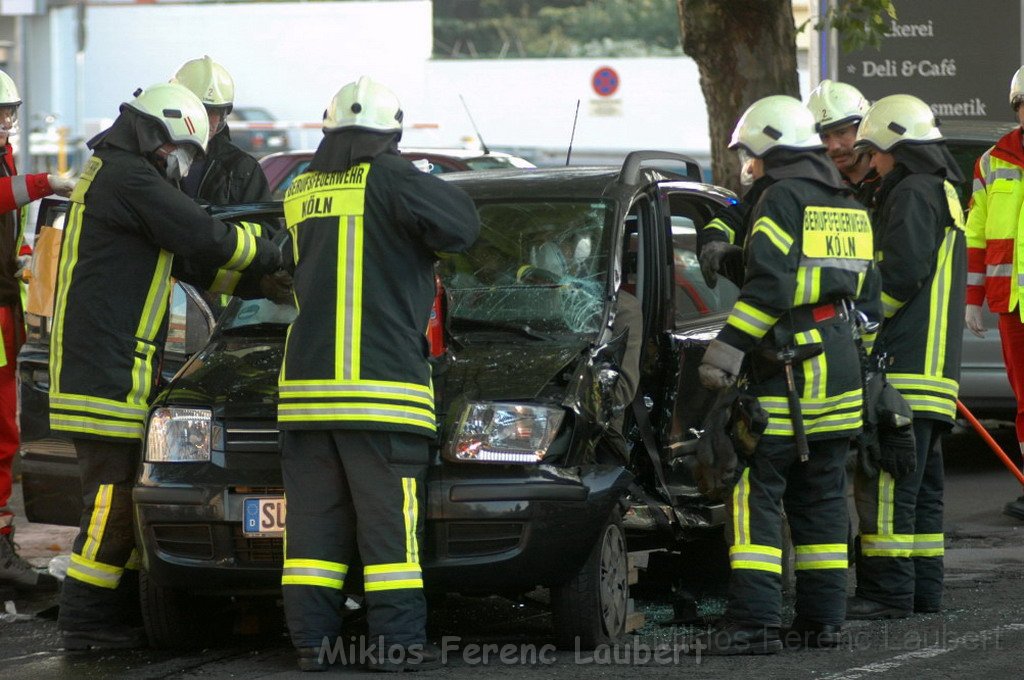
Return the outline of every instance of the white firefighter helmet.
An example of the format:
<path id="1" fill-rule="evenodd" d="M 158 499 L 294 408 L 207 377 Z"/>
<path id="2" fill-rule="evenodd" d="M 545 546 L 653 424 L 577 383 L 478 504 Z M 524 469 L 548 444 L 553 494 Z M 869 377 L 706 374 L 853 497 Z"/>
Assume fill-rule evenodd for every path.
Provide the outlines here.
<path id="1" fill-rule="evenodd" d="M 855 144 L 858 147 L 873 147 L 882 152 L 888 152 L 896 146 L 905 143 L 927 143 L 944 139 L 938 127 L 938 122 L 928 104 L 915 96 L 904 94 L 897 94 L 884 97 L 871 106 L 860 123 Z"/>
<path id="2" fill-rule="evenodd" d="M 860 121 L 870 106 L 860 91 L 852 85 L 827 79 L 820 82 L 810 94 L 807 105 L 814 116 L 819 132 Z"/>
<path id="3" fill-rule="evenodd" d="M 22 102 L 16 85 L 13 80 L 7 73 L 0 71 L 0 106 L 19 106 Z"/>
<path id="4" fill-rule="evenodd" d="M 170 82 L 183 85 L 195 94 L 206 107 L 226 109 L 227 114 L 233 105 L 234 93 L 234 82 L 227 70 L 208 56 L 198 59 L 194 59 L 186 62 L 179 68 Z"/>
<path id="5" fill-rule="evenodd" d="M 809 150 L 819 150 L 825 148 L 820 140 L 812 113 L 798 99 L 785 95 L 772 95 L 758 100 L 745 111 L 736 125 L 729 146 L 732 149 L 742 148 L 758 159 L 774 149 Z"/>
<path id="6" fill-rule="evenodd" d="M 1012 108 L 1016 109 L 1016 107 L 1024 98 L 1024 65 L 1015 72 L 1011 80 L 1009 96 L 1009 101 Z"/>
<path id="7" fill-rule="evenodd" d="M 390 89 L 366 76 L 361 76 L 358 81 L 343 86 L 332 99 L 324 115 L 323 128 L 325 132 L 343 129 L 361 129 L 380 132 L 396 132 L 402 129 L 403 114 L 398 98 Z"/>
<path id="8" fill-rule="evenodd" d="M 209 128 L 209 122 L 207 113 L 201 101 L 191 90 L 177 83 L 159 83 L 148 88 L 138 94 L 135 99 L 122 105 L 129 107 L 145 116 L 160 122 L 167 134 L 170 142 L 177 144 L 192 144 L 201 152 L 205 152 Z"/>

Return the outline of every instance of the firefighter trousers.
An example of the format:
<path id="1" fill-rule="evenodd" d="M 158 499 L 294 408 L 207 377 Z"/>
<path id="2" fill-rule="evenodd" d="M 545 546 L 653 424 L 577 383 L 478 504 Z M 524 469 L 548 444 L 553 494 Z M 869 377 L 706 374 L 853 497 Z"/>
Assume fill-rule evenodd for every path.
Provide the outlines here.
<path id="1" fill-rule="evenodd" d="M 857 596 L 903 610 L 938 611 L 942 601 L 944 540 L 943 527 L 943 488 L 944 484 L 941 435 L 945 425 L 939 421 L 915 415 L 913 426 L 916 441 L 917 469 L 897 483 L 888 473 L 880 472 L 877 478 L 867 478 L 859 468 L 855 478 L 854 492 L 860 527 L 856 548 Z"/>
<path id="2" fill-rule="evenodd" d="M 131 493 L 140 452 L 139 441 L 113 442 L 75 437 L 74 444 L 78 460 L 83 493 L 83 509 L 79 532 L 73 544 L 69 567 L 61 591 L 58 625 L 64 631 L 85 631 L 142 624 L 138 596 L 138 569 Z"/>
<path id="3" fill-rule="evenodd" d="M 326 637 L 331 645 L 341 632 L 343 599 L 342 589 L 357 557 L 362 564 L 369 639 L 387 649 L 425 643 L 426 607 L 420 563 L 428 442 L 424 436 L 404 433 L 350 430 L 286 430 L 282 432 L 282 469 L 287 503 L 285 560 L 282 576 L 282 590 L 288 627 L 294 647 L 320 647 Z"/>
<path id="4" fill-rule="evenodd" d="M 849 436 L 810 441 L 809 461 L 800 462 L 793 438 L 768 436 L 761 439 L 748 467 L 744 469 L 732 492 L 729 601 L 725 617 L 731 622 L 750 627 L 780 627 L 781 621 L 782 595 L 782 508 L 784 504 L 794 544 L 796 584 L 796 615 L 806 622 L 841 626 L 845 618 L 848 517 L 845 495 L 845 464 L 850 444 Z"/>

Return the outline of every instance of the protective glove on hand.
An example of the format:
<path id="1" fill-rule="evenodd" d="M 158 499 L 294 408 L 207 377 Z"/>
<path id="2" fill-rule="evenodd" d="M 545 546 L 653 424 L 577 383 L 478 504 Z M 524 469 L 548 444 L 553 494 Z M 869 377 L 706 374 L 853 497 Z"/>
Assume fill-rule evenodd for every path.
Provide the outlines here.
<path id="1" fill-rule="evenodd" d="M 917 462 L 916 447 L 912 424 L 913 413 L 906 401 L 898 391 L 887 382 L 882 374 L 871 372 L 866 377 L 864 393 L 865 409 L 863 429 L 858 438 L 859 462 L 862 471 L 868 478 L 875 479 L 882 470 L 889 474 L 897 481 L 916 470 Z"/>
<path id="2" fill-rule="evenodd" d="M 726 260 L 733 258 L 740 258 L 742 254 L 742 247 L 723 241 L 711 241 L 702 246 L 699 260 L 701 272 L 706 284 L 713 289 L 717 285 L 717 274 L 722 268 Z"/>
<path id="3" fill-rule="evenodd" d="M 703 423 L 703 433 L 698 441 L 694 474 L 700 491 L 712 498 L 724 498 L 734 484 L 738 465 L 738 456 L 729 433 L 729 426 L 732 410 L 732 406 L 738 395 L 736 389 L 726 389 L 718 394 Z"/>
<path id="4" fill-rule="evenodd" d="M 77 182 L 77 178 L 68 178 L 52 174 L 47 174 L 47 180 L 53 193 L 63 197 L 69 197 L 71 194 Z"/>
<path id="5" fill-rule="evenodd" d="M 709 345 L 703 356 L 701 364 L 698 369 L 699 377 L 702 385 L 709 390 L 721 390 L 734 385 L 741 368 L 744 356 L 743 352 L 722 341 L 715 339 Z"/>
<path id="6" fill-rule="evenodd" d="M 292 276 L 282 269 L 270 274 L 264 275 L 260 280 L 260 289 L 264 297 L 278 304 L 287 304 L 293 300 L 293 280 Z"/>
<path id="7" fill-rule="evenodd" d="M 970 304 L 966 306 L 965 319 L 965 323 L 972 333 L 978 337 L 984 337 L 987 329 L 982 318 L 982 310 L 980 305 L 972 305 Z"/>

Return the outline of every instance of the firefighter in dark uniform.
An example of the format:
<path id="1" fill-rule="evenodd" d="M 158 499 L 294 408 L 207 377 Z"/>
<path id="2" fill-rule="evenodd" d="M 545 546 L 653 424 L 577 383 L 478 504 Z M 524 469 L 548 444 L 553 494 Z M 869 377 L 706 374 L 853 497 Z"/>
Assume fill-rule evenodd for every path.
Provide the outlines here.
<path id="1" fill-rule="evenodd" d="M 180 67 L 171 80 L 186 87 L 200 98 L 207 112 L 210 126 L 210 137 L 205 156 L 197 158 L 190 173 L 182 180 L 181 187 L 186 194 L 204 203 L 219 205 L 271 201 L 271 196 L 264 172 L 255 159 L 232 142 L 226 120 L 232 109 L 235 92 L 234 82 L 227 70 L 208 56 L 186 62 Z"/>
<path id="2" fill-rule="evenodd" d="M 72 193 L 57 278 L 50 357 L 50 426 L 72 437 L 78 458 L 85 506 L 62 591 L 58 623 L 67 649 L 136 647 L 144 643 L 141 628 L 133 625 L 138 619 L 137 571 L 131 493 L 156 373 L 167 330 L 167 312 L 172 276 L 203 286 L 210 285 L 222 268 L 258 277 L 279 269 L 281 256 L 276 244 L 214 219 L 176 188 L 194 155 L 202 153 L 207 139 L 207 118 L 201 103 L 190 91 L 176 84 L 155 85 L 124 105 L 113 125 L 88 143 L 94 151 Z"/>
<path id="3" fill-rule="evenodd" d="M 697 249 L 702 275 L 707 285 L 714 288 L 717 284 L 717 276 L 721 273 L 738 285 L 743 281 L 742 253 L 750 222 L 751 214 L 764 192 L 775 180 L 766 174 L 755 179 L 749 169 L 754 160 L 750 158 L 745 161 L 741 170 L 741 184 L 748 188 L 739 202 L 720 208 L 712 219 L 697 233 Z"/>
<path id="4" fill-rule="evenodd" d="M 324 136 L 307 172 L 294 179 L 284 201 L 290 245 L 283 249 L 294 258 L 295 297 L 299 313 L 290 328 L 279 383 L 278 423 L 281 431 L 283 477 L 287 502 L 286 550 L 282 580 L 286 618 L 301 670 L 326 670 L 325 646 L 335 642 L 342 624 L 342 587 L 358 553 L 362 566 L 371 654 L 362 661 L 379 670 L 418 670 L 439 664 L 437 652 L 425 639 L 426 609 L 420 563 L 428 447 L 437 431 L 425 333 L 435 291 L 433 268 L 437 253 L 466 251 L 479 234 L 479 221 L 473 202 L 459 188 L 421 171 L 396 153 L 403 126 L 399 101 L 389 89 L 365 76 L 339 89 L 324 115 Z"/>
<path id="5" fill-rule="evenodd" d="M 891 95 L 880 100 L 867 112 L 858 132 L 858 144 L 871 151 L 873 167 L 883 176 L 874 216 L 876 261 L 882 277 L 883 322 L 873 352 L 884 355 L 887 379 L 911 405 L 917 454 L 917 470 L 897 481 L 883 470 L 875 480 L 859 474 L 855 479 L 855 493 L 860 522 L 856 596 L 848 603 L 847 618 L 856 619 L 904 617 L 911 613 L 940 611 L 943 580 L 943 467 L 939 436 L 951 427 L 955 419 L 964 317 L 966 277 L 966 243 L 961 205 L 955 187 L 963 179 L 927 104 L 911 95 Z"/>
<path id="6" fill-rule="evenodd" d="M 818 137 L 811 113 L 795 98 L 778 95 L 759 100 L 744 112 L 733 134 L 731 146 L 752 157 L 755 178 L 765 174 L 775 179 L 755 207 L 744 249 L 745 276 L 739 297 L 722 331 L 708 347 L 699 370 L 702 383 L 714 391 L 731 387 L 743 373 L 748 376 L 747 392 L 757 397 L 769 417 L 768 426 L 732 488 L 731 580 L 724 628 L 700 636 L 693 642 L 704 654 L 762 654 L 780 651 L 782 550 L 781 508 L 784 500 L 795 546 L 797 583 L 796 618 L 791 626 L 798 645 L 836 646 L 845 616 L 848 523 L 845 496 L 845 465 L 851 437 L 861 429 L 863 404 L 861 375 L 850 315 L 854 304 L 869 314 L 877 314 L 877 273 L 872 262 L 872 231 L 867 211 L 849 195 Z M 787 375 L 793 375 L 794 385 L 787 391 Z"/>
<path id="7" fill-rule="evenodd" d="M 851 85 L 826 79 L 822 81 L 810 94 L 807 105 L 815 118 L 822 142 L 826 147 L 829 158 L 833 160 L 847 185 L 861 204 L 870 209 L 873 205 L 874 196 L 880 184 L 880 175 L 870 164 L 870 156 L 864 149 L 856 148 L 855 143 L 859 124 L 870 105 L 858 89 Z"/>

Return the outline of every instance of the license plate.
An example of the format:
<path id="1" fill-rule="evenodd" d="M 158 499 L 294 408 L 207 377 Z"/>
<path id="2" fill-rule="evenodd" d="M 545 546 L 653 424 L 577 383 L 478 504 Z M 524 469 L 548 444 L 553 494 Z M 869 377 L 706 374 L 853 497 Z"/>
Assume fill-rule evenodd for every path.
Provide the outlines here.
<path id="1" fill-rule="evenodd" d="M 286 505 L 284 497 L 252 497 L 243 499 L 243 534 L 248 537 L 281 537 L 284 531 L 286 516 Z"/>

